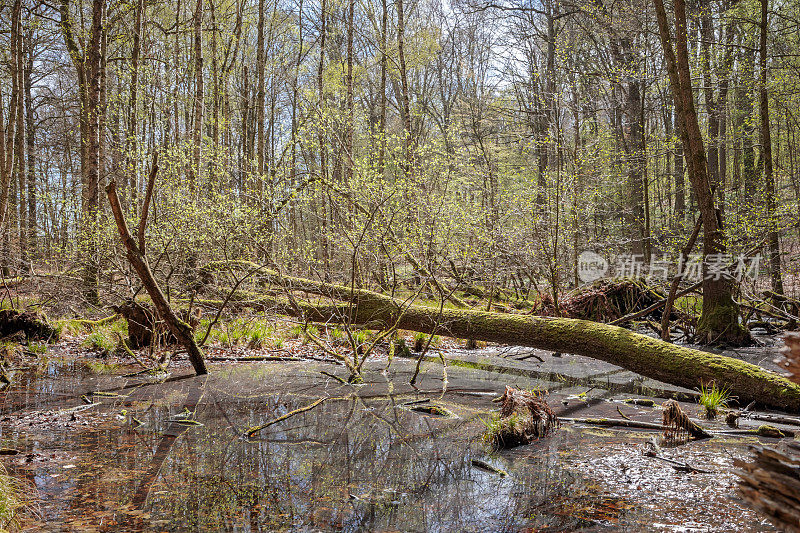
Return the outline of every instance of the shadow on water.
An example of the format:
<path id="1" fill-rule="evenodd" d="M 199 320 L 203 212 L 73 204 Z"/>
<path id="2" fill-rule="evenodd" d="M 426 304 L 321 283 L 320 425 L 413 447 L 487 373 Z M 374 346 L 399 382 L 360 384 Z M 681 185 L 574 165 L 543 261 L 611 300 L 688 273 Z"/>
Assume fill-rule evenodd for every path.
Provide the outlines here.
<path id="1" fill-rule="evenodd" d="M 437 365 L 429 366 L 416 390 L 407 384 L 414 364 L 397 360 L 387 374 L 380 371 L 384 363 L 370 368 L 365 386 L 343 385 L 322 375 L 319 370 L 334 371 L 336 367 L 317 363 L 261 363 L 218 367 L 208 376 L 153 383 L 142 378 L 93 375 L 72 362 L 33 374 L 16 387 L 28 389 L 28 400 L 4 405 L 4 413 L 28 408 L 29 418 L 5 416 L 1 434 L 3 445 L 16 447 L 24 453 L 8 469 L 33 481 L 41 494 L 41 521 L 30 524 L 31 530 L 54 531 L 186 531 L 561 531 L 615 529 L 650 523 L 649 509 L 630 490 L 610 490 L 593 473 L 591 452 L 608 460 L 606 444 L 627 445 L 628 435 L 563 428 L 545 440 L 491 457 L 480 441 L 485 416 L 495 407 L 490 398 L 503 387 L 503 377 L 465 368 L 449 367 L 446 381 Z M 246 438 L 249 430 L 324 397 L 333 398 Z M 407 401 L 432 401 L 456 416 L 441 416 L 407 409 Z M 79 396 L 99 390 L 117 392 L 91 396 L 97 403 L 83 411 Z M 605 475 L 620 477 L 617 463 L 608 463 Z M 623 462 L 631 460 L 627 448 L 614 448 Z M 507 472 L 508 476 L 479 467 L 484 462 Z M 576 405 L 564 406 L 554 397 L 563 413 L 576 410 Z M 584 404 L 595 407 L 599 399 Z"/>

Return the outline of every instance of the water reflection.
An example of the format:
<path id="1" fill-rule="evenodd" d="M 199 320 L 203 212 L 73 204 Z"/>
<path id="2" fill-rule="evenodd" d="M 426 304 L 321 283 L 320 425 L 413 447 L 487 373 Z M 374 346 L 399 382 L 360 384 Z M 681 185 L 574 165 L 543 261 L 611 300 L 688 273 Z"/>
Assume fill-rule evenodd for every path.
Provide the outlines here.
<path id="1" fill-rule="evenodd" d="M 641 503 L 600 485 L 584 465 L 575 469 L 569 459 L 576 450 L 589 450 L 605 440 L 566 427 L 546 440 L 489 458 L 479 440 L 483 425 L 481 418 L 494 407 L 487 392 L 501 388 L 496 376 L 464 369 L 450 369 L 447 394 L 440 374 L 428 372 L 416 391 L 407 385 L 412 365 L 397 361 L 389 375 L 372 370 L 364 387 L 346 386 L 320 375 L 321 365 L 273 363 L 219 367 L 209 376 L 178 379 L 162 384 L 145 383 L 143 378 L 93 377 L 71 366 L 55 385 L 45 373 L 26 384 L 38 395 L 27 407 L 67 409 L 80 404 L 78 397 L 92 390 L 115 390 L 119 396 L 100 396 L 103 405 L 79 413 L 77 422 L 5 427 L 2 439 L 31 454 L 32 459 L 18 462 L 13 469 L 35 482 L 42 495 L 42 520 L 29 526 L 31 530 L 118 531 L 154 530 L 175 531 L 572 531 L 578 529 L 614 529 L 648 522 Z M 335 398 L 260 431 L 253 439 L 246 438 L 247 431 L 322 397 Z M 456 417 L 435 416 L 401 408 L 403 403 L 426 398 L 452 412 Z M 479 458 L 511 473 L 506 476 L 474 467 L 472 458 Z M 53 393 L 68 394 L 66 382 L 72 385 L 72 400 L 53 403 Z M 86 427 L 79 425 L 82 416 L 93 422 Z"/>

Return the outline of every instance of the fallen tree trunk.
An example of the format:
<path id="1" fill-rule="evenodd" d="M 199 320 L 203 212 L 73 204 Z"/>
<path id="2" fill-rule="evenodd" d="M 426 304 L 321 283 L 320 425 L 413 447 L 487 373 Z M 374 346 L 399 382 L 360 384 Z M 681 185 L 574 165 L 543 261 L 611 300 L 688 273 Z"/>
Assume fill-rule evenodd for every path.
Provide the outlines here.
<path id="1" fill-rule="evenodd" d="M 800 387 L 777 374 L 752 364 L 736 359 L 672 344 L 618 327 L 584 320 L 505 314 L 465 309 L 441 309 L 406 303 L 379 293 L 306 279 L 283 276 L 273 271 L 262 270 L 266 279 L 289 290 L 306 292 L 348 302 L 344 304 L 320 304 L 298 303 L 292 312 L 302 314 L 305 319 L 320 322 L 348 322 L 375 328 L 390 327 L 467 339 L 531 347 L 586 356 L 607 362 L 660 381 L 692 389 L 714 382 L 725 387 L 744 404 L 755 401 L 766 406 L 793 412 L 800 412 Z"/>

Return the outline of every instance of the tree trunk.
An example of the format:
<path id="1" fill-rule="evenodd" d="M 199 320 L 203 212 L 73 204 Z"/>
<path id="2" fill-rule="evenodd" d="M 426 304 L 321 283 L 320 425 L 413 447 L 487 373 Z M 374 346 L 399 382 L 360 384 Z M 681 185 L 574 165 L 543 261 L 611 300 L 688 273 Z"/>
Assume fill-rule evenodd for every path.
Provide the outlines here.
<path id="1" fill-rule="evenodd" d="M 383 175 L 385 170 L 386 132 L 386 120 L 387 102 L 386 89 L 388 56 L 387 52 L 388 24 L 388 0 L 381 0 L 382 11 L 381 20 L 381 55 L 380 86 L 379 90 L 380 94 L 379 142 L 378 166 L 377 167 L 379 174 Z"/>
<path id="2" fill-rule="evenodd" d="M 347 162 L 345 174 L 350 184 L 353 176 L 355 156 L 354 151 L 354 122 L 355 118 L 354 101 L 354 82 L 353 73 L 354 51 L 353 47 L 354 31 L 354 22 L 355 0 L 350 0 L 347 17 L 347 56 L 346 89 L 347 127 L 346 134 L 346 151 L 345 158 Z"/>
<path id="3" fill-rule="evenodd" d="M 398 41 L 399 72 L 401 84 L 401 118 L 403 123 L 404 137 L 405 157 L 402 166 L 406 177 L 413 177 L 414 170 L 413 153 L 412 122 L 411 123 L 410 101 L 405 54 L 405 25 L 404 0 L 396 0 L 396 4 L 398 15 L 397 37 Z"/>
<path id="4" fill-rule="evenodd" d="M 674 170 L 675 192 L 675 205 L 674 210 L 675 214 L 675 218 L 679 226 L 682 226 L 685 219 L 686 208 L 685 195 L 684 164 L 684 156 L 681 138 L 682 138 L 680 120 L 676 107 L 674 117 L 674 130 L 676 137 L 676 141 L 674 147 Z"/>
<path id="5" fill-rule="evenodd" d="M 26 39 L 26 47 L 27 55 L 24 73 L 26 124 L 27 179 L 27 235 L 28 255 L 31 260 L 36 259 L 37 241 L 37 203 L 36 180 L 36 168 L 37 160 L 36 156 L 35 137 L 34 105 L 32 97 L 32 74 L 34 62 L 33 37 L 31 30 Z"/>
<path id="6" fill-rule="evenodd" d="M 769 228 L 768 232 L 767 245 L 769 260 L 772 293 L 783 295 L 784 291 L 782 279 L 779 238 L 776 226 L 775 214 L 777 201 L 773 173 L 772 148 L 769 111 L 769 97 L 767 85 L 768 78 L 767 63 L 768 0 L 761 0 L 760 44 L 759 48 L 760 60 L 760 106 L 762 147 L 763 151 L 765 196 Z"/>
<path id="7" fill-rule="evenodd" d="M 138 174 L 138 137 L 137 124 L 139 57 L 140 57 L 141 45 L 142 22 L 144 7 L 144 0 L 136 0 L 135 16 L 131 57 L 131 76 L 128 109 L 128 123 L 126 145 L 127 168 L 129 175 L 130 204 L 135 208 L 137 204 Z"/>
<path id="8" fill-rule="evenodd" d="M 24 70 L 24 53 L 22 20 L 17 20 L 17 31 L 13 34 L 12 55 L 13 68 L 12 73 L 17 87 L 16 120 L 16 129 L 14 150 L 15 154 L 14 158 L 15 182 L 17 188 L 18 226 L 18 240 L 20 265 L 25 269 L 27 264 L 27 210 L 25 198 L 26 182 L 25 139 L 25 93 Z M 19 2 L 15 2 L 14 12 L 16 17 L 21 17 L 21 6 L 18 6 Z"/>
<path id="9" fill-rule="evenodd" d="M 202 138 L 202 130 L 204 111 L 204 99 L 205 101 L 202 44 L 203 0 L 197 0 L 194 18 L 194 46 L 193 50 L 195 75 L 195 84 L 193 138 L 193 153 L 189 178 L 190 190 L 193 194 L 200 178 L 201 164 Z"/>
<path id="10" fill-rule="evenodd" d="M 737 91 L 737 107 L 739 107 L 737 114 L 737 135 L 741 136 L 742 164 L 742 177 L 744 184 L 744 199 L 746 212 L 752 212 L 756 199 L 759 178 L 756 173 L 753 140 L 754 123 L 753 118 L 753 92 L 755 84 L 754 73 L 754 52 L 749 44 L 745 41 L 741 54 L 740 65 L 741 77 Z"/>
<path id="11" fill-rule="evenodd" d="M 258 9 L 256 65 L 256 92 L 255 115 L 256 139 L 256 149 L 257 159 L 255 180 L 256 184 L 257 195 L 260 201 L 263 190 L 263 179 L 265 171 L 265 133 L 264 129 L 265 101 L 265 53 L 264 46 L 265 0 L 259 0 Z"/>
<path id="12" fill-rule="evenodd" d="M 697 337 L 702 342 L 710 344 L 744 345 L 752 342 L 748 330 L 739 323 L 738 307 L 732 297 L 732 283 L 724 276 L 716 276 L 708 274 L 708 262 L 720 258 L 725 251 L 721 221 L 714 203 L 713 191 L 709 179 L 704 144 L 695 107 L 689 63 L 684 0 L 674 0 L 675 22 L 675 49 L 673 50 L 671 32 L 662 0 L 654 0 L 659 26 L 659 33 L 665 57 L 672 90 L 681 121 L 681 134 L 691 183 L 703 223 L 703 309 L 697 328 Z"/>
<path id="13" fill-rule="evenodd" d="M 106 189 L 114 218 L 122 241 L 127 251 L 127 257 L 136 272 L 149 295 L 160 317 L 166 324 L 170 331 L 187 350 L 191 363 L 197 375 L 203 375 L 208 373 L 205 364 L 203 354 L 195 341 L 193 329 L 189 324 L 179 319 L 168 304 L 150 269 L 149 265 L 140 248 L 130 234 L 116 190 L 116 183 L 111 181 Z"/>
<path id="14" fill-rule="evenodd" d="M 2 99 L 2 91 L 0 91 L 0 235 L 6 235 L 7 209 L 10 187 L 10 176 L 6 169 L 6 161 L 11 158 L 11 154 L 8 153 L 5 133 L 7 129 L 11 129 L 11 120 L 4 122 Z M 0 265 L 5 266 L 5 258 L 0 257 Z M 0 249 L 4 244 L 0 243 Z M 0 253 L 4 253 L 3 249 Z"/>

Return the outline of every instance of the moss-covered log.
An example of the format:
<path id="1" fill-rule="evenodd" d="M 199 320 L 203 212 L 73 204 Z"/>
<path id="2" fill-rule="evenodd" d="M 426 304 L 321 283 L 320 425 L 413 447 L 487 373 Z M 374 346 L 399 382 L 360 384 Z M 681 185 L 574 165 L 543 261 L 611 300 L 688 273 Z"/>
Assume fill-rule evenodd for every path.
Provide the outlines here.
<path id="1" fill-rule="evenodd" d="M 346 318 L 353 323 L 391 325 L 404 329 L 468 339 L 524 346 L 581 355 L 608 362 L 650 378 L 688 388 L 697 388 L 712 381 L 726 388 L 743 403 L 756 401 L 766 406 L 800 413 L 800 387 L 775 373 L 737 359 L 675 345 L 621 328 L 584 320 L 502 314 L 475 310 L 438 308 L 407 304 L 378 293 L 315 281 L 281 276 L 275 272 L 264 271 L 271 281 L 289 288 L 349 301 L 341 305 L 301 305 L 306 318 L 316 321 L 339 321 Z"/>
<path id="2" fill-rule="evenodd" d="M 399 320 L 399 328 L 431 333 L 438 326 L 436 333 L 455 337 L 526 346 L 587 356 L 614 364 L 648 377 L 683 387 L 694 388 L 712 381 L 729 388 L 733 396 L 738 396 L 740 402 L 757 401 L 765 405 L 795 412 L 800 411 L 800 387 L 773 373 L 754 365 L 732 358 L 675 345 L 621 328 L 583 320 L 512 315 L 466 310 L 442 310 L 441 315 L 437 309 L 411 305 Z M 379 319 L 391 324 L 391 302 L 382 308 L 371 302 L 366 305 L 358 305 L 357 322 L 367 322 Z"/>
<path id="3" fill-rule="evenodd" d="M 800 412 L 800 387 L 775 373 L 741 360 L 667 343 L 623 328 L 585 320 L 506 314 L 466 309 L 442 309 L 409 303 L 374 292 L 312 280 L 287 276 L 265 269 L 258 274 L 268 282 L 288 290 L 305 292 L 347 302 L 331 304 L 299 302 L 297 307 L 275 300 L 275 306 L 290 314 L 301 312 L 307 320 L 318 322 L 347 322 L 375 327 L 391 327 L 467 339 L 530 347 L 585 356 L 608 362 L 653 379 L 692 389 L 713 382 L 725 387 L 744 404 L 755 400 L 763 405 L 792 412 Z M 252 266 L 252 263 L 240 262 L 240 267 Z"/>

